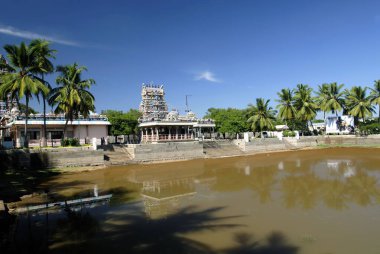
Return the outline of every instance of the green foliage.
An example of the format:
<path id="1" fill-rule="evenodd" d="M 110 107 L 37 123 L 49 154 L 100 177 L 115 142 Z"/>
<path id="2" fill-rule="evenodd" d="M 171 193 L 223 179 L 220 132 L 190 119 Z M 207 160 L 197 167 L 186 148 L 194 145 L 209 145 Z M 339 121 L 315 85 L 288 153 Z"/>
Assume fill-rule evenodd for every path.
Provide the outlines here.
<path id="1" fill-rule="evenodd" d="M 95 82 L 93 79 L 82 80 L 81 75 L 82 72 L 88 69 L 75 63 L 72 65 L 58 66 L 56 70 L 60 73 L 56 79 L 57 87 L 51 90 L 50 98 L 48 100 L 51 105 L 56 106 L 55 113 L 65 113 L 66 122 L 64 131 L 65 133 L 68 120 L 72 121 L 82 115 L 86 118 L 90 112 L 95 110 L 95 97 L 88 91 Z"/>
<path id="2" fill-rule="evenodd" d="M 294 101 L 293 90 L 291 90 L 287 88 L 288 89 L 282 89 L 281 92 L 277 93 L 280 99 L 276 100 L 279 103 L 276 108 L 279 109 L 278 116 L 281 119 L 285 121 L 285 122 L 290 121 L 295 119 L 297 114 L 296 110 L 294 106 Z"/>
<path id="3" fill-rule="evenodd" d="M 80 146 L 80 142 L 79 139 L 75 138 L 64 138 L 66 139 L 62 139 L 61 144 L 61 145 L 65 147 L 70 146 Z"/>
<path id="4" fill-rule="evenodd" d="M 305 122 L 313 120 L 315 118 L 318 107 L 316 103 L 315 102 L 315 98 L 312 97 L 312 88 L 311 88 L 307 85 L 302 84 L 298 84 L 296 89 L 295 92 L 295 100 L 294 105 L 297 111 L 297 119 L 298 119 Z"/>
<path id="5" fill-rule="evenodd" d="M 367 117 L 371 116 L 374 111 L 374 107 L 375 106 L 371 105 L 371 101 L 370 96 L 366 96 L 366 88 L 363 88 L 359 86 L 353 86 L 350 91 L 346 91 L 346 102 L 348 109 L 348 113 L 353 116 L 358 118 L 362 118 L 363 120 Z"/>
<path id="6" fill-rule="evenodd" d="M 250 128 L 254 131 L 274 130 L 274 122 L 276 119 L 275 117 L 276 111 L 272 109 L 269 105 L 270 100 L 265 100 L 262 98 L 257 98 L 256 101 L 256 105 L 249 105 L 248 109 L 249 119 L 246 121 L 252 124 Z"/>
<path id="7" fill-rule="evenodd" d="M 380 80 L 375 80 L 374 83 L 374 87 L 369 89 L 371 90 L 370 97 L 369 96 L 371 103 L 371 104 L 378 105 L 378 121 L 380 124 Z"/>
<path id="8" fill-rule="evenodd" d="M 7 57 L 9 61 L 8 67 L 12 71 L 6 72 L 1 75 L 0 98 L 4 98 L 9 95 L 18 101 L 24 97 L 25 97 L 26 106 L 25 115 L 25 125 L 24 132 L 27 133 L 28 120 L 29 110 L 28 111 L 29 101 L 34 95 L 41 93 L 48 94 L 48 89 L 38 76 L 36 76 L 36 73 L 41 73 L 46 71 L 39 65 L 38 60 L 39 54 L 37 48 L 31 45 L 26 45 L 23 41 L 20 46 L 14 45 L 5 45 L 4 49 L 7 53 Z M 24 141 L 24 146 L 28 148 L 28 140 L 27 137 Z"/>
<path id="9" fill-rule="evenodd" d="M 380 134 L 380 123 L 376 122 L 374 122 L 367 124 L 363 124 L 359 126 L 359 129 L 362 134 L 367 134 L 365 135 L 374 134 Z"/>
<path id="10" fill-rule="evenodd" d="M 114 110 L 108 110 L 102 111 L 102 114 L 105 114 L 112 125 L 111 126 L 110 131 L 111 135 L 124 135 L 137 134 L 138 132 L 138 119 L 141 115 L 140 111 L 133 109 L 131 109 L 127 112 L 120 111 Z"/>
<path id="11" fill-rule="evenodd" d="M 283 130 L 283 137 L 295 137 L 296 135 L 297 134 L 293 131 L 289 130 L 285 130 L 284 132 Z"/>
<path id="12" fill-rule="evenodd" d="M 224 109 L 220 108 L 209 108 L 204 118 L 209 118 L 214 120 L 216 125 L 216 131 L 220 133 L 232 133 L 234 134 L 244 132 L 249 130 L 249 125 L 247 122 L 247 116 L 246 118 L 247 111 L 239 109 L 231 108 Z"/>

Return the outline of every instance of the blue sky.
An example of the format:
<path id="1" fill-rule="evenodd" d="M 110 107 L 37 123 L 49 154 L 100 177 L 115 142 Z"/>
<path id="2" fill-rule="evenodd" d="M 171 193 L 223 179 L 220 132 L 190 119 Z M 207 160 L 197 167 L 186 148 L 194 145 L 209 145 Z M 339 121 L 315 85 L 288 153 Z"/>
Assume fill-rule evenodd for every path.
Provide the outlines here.
<path id="1" fill-rule="evenodd" d="M 308 84 L 314 88 L 321 83 L 330 82 L 344 83 L 348 88 L 353 85 L 372 86 L 374 80 L 380 78 L 380 1 L 363 1 L 261 0 L 240 1 L 208 0 L 170 0 L 103 1 L 56 0 L 22 1 L 13 0 L 1 2 L 0 29 L 0 45 L 20 43 L 34 37 L 42 37 L 53 41 L 52 48 L 59 50 L 54 63 L 62 65 L 75 62 L 88 67 L 86 77 L 93 77 L 98 82 L 91 91 L 95 94 L 97 111 L 105 109 L 127 110 L 138 107 L 140 100 L 141 83 L 165 84 L 168 107 L 185 110 L 185 95 L 189 95 L 190 108 L 201 117 L 209 107 L 229 107 L 244 108 L 249 103 L 254 103 L 257 97 L 269 98 L 274 106 L 277 92 L 286 87 L 293 88 L 299 83 Z M 54 85 L 54 76 L 49 78 Z M 5 54 L 1 47 L 0 53 Z"/>

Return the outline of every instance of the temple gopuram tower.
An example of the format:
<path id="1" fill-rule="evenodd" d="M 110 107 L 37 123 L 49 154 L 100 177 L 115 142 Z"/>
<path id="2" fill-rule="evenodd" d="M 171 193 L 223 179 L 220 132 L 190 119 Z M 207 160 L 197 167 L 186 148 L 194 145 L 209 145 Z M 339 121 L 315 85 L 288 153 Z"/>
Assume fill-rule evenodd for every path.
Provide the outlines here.
<path id="1" fill-rule="evenodd" d="M 141 122 L 163 120 L 166 116 L 168 112 L 168 108 L 166 102 L 164 98 L 165 93 L 164 90 L 163 85 L 147 85 L 143 84 L 141 93 L 142 99 L 139 109 L 142 114 L 142 116 L 140 119 Z"/>
<path id="2" fill-rule="evenodd" d="M 139 109 L 142 115 L 139 120 L 139 126 L 141 133 L 141 143 L 149 143 L 187 141 L 193 141 L 208 138 L 212 138 L 214 132 L 215 124 L 212 119 L 198 119 L 194 113 L 190 111 L 185 115 L 180 115 L 178 111 L 174 110 L 168 113 L 168 107 L 164 97 L 165 93 L 162 85 L 147 85 L 143 84 L 141 93 L 142 99 Z"/>

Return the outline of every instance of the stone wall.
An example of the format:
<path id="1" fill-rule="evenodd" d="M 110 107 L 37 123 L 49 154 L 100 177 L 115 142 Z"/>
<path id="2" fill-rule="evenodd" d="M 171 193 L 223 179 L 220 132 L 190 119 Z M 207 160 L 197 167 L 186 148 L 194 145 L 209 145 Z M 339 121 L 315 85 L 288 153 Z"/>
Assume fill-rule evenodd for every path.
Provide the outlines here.
<path id="1" fill-rule="evenodd" d="M 13 169 L 36 169 L 78 166 L 89 166 L 104 165 L 104 151 L 100 150 L 95 151 L 87 149 L 86 150 L 78 149 L 46 149 L 42 150 L 28 149 L 17 149 L 13 150 L 0 151 L 0 170 Z"/>
<path id="2" fill-rule="evenodd" d="M 380 135 L 373 135 L 365 137 L 357 137 L 353 135 L 344 135 L 340 136 L 312 136 L 300 137 L 300 139 L 292 138 L 283 138 L 283 140 L 279 140 L 275 138 L 256 139 L 251 142 L 247 143 L 243 142 L 244 143 L 239 143 L 239 146 L 244 152 L 249 153 L 272 151 L 291 150 L 304 148 L 315 147 L 319 145 L 360 145 L 366 146 L 367 145 L 380 145 Z"/>
<path id="3" fill-rule="evenodd" d="M 183 160 L 199 158 L 204 158 L 203 147 L 202 143 L 196 142 L 167 142 L 169 143 L 148 144 L 128 145 L 128 150 L 134 162 L 160 161 L 163 160 Z"/>

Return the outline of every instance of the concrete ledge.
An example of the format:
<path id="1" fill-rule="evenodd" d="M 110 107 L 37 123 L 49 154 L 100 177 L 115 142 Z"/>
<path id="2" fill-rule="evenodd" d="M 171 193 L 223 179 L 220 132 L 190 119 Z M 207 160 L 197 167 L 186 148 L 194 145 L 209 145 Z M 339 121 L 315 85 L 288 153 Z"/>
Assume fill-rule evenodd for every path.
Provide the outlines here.
<path id="1" fill-rule="evenodd" d="M 203 145 L 198 142 L 166 142 L 168 143 L 146 144 L 135 145 L 132 147 L 128 147 L 128 151 L 131 155 L 133 159 L 133 162 L 145 162 L 154 161 L 177 160 L 186 160 L 200 158 L 204 158 L 203 149 Z"/>
<path id="2" fill-rule="evenodd" d="M 40 169 L 49 168 L 66 167 L 89 166 L 95 166 L 104 165 L 104 150 L 95 150 L 86 149 L 84 150 L 76 148 L 72 149 L 70 148 L 65 150 L 47 149 L 42 150 L 30 149 L 20 149 L 0 151 L 0 168 L 5 170 L 10 169 Z"/>

